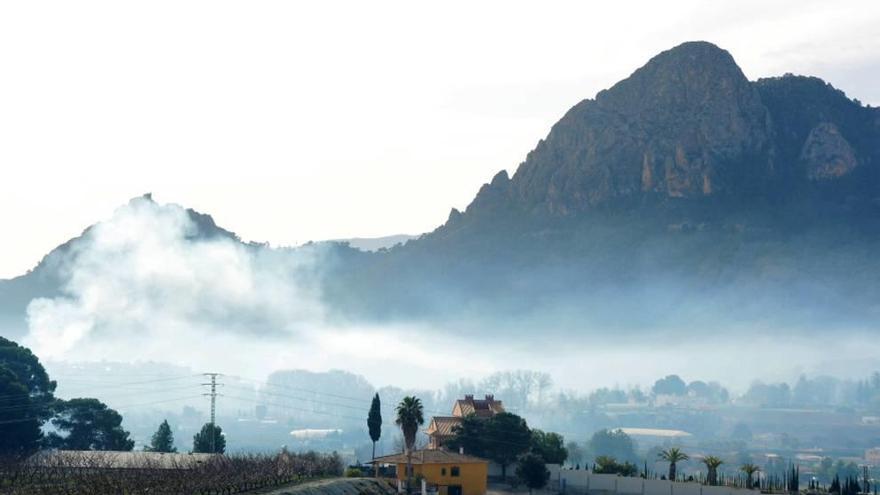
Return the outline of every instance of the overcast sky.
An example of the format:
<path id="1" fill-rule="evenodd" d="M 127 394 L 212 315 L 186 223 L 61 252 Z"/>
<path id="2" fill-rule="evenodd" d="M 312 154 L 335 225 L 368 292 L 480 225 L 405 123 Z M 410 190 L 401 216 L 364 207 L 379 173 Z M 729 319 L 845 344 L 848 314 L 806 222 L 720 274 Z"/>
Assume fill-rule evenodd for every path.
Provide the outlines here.
<path id="1" fill-rule="evenodd" d="M 151 190 L 158 201 L 179 203 L 212 214 L 219 223 L 248 239 L 287 245 L 318 239 L 425 232 L 443 222 L 451 207 L 464 208 L 481 185 L 500 169 L 512 171 L 570 106 L 623 78 L 658 52 L 687 40 L 704 39 L 729 49 L 750 79 L 789 72 L 817 75 L 864 102 L 880 106 L 880 1 L 863 1 L 609 2 L 335 2 L 116 1 L 0 2 L 0 230 L 3 234 L 0 278 L 22 274 L 53 247 L 109 215 L 130 198 Z"/>

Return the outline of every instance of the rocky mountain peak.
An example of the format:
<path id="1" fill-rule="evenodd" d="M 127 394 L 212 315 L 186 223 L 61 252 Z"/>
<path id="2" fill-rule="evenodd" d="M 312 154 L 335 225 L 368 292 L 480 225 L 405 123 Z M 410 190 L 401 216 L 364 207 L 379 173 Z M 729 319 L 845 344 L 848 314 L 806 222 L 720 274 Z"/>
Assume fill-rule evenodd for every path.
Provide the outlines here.
<path id="1" fill-rule="evenodd" d="M 880 129 L 877 109 L 864 108 L 824 82 L 815 78 L 787 77 L 750 83 L 729 52 L 706 41 L 687 42 L 658 54 L 624 80 L 571 108 L 527 157 L 511 178 L 503 171 L 486 184 L 456 224 L 465 225 L 469 218 L 496 218 L 499 213 L 571 216 L 622 200 L 650 198 L 661 202 L 723 196 L 737 198 L 741 204 L 757 196 L 783 196 L 813 181 L 836 182 L 868 169 L 863 164 L 880 161 Z"/>

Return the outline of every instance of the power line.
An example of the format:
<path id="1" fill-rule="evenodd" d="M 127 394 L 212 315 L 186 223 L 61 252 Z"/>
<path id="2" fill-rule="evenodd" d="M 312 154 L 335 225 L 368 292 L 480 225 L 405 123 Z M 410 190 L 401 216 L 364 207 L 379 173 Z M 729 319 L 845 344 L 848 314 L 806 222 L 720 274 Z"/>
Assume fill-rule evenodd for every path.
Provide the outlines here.
<path id="1" fill-rule="evenodd" d="M 52 398 L 54 399 L 46 399 L 36 400 L 32 402 L 23 402 L 16 405 L 10 405 L 0 406 L 0 413 L 9 411 L 33 408 L 36 409 L 49 409 L 52 405 L 65 399 Z M 114 397 L 137 395 L 163 393 L 171 391 L 190 389 L 201 387 L 197 384 L 193 384 L 176 387 L 166 388 L 159 390 L 144 390 L 125 392 L 114 394 L 110 397 Z M 105 402 L 105 398 L 102 402 Z"/>
<path id="2" fill-rule="evenodd" d="M 120 410 L 133 407 L 141 407 L 151 405 L 192 399 L 202 397 L 199 395 L 195 395 L 193 396 L 186 396 L 169 399 L 160 400 L 136 404 L 130 404 L 116 407 Z M 36 418 L 26 418 L 24 419 L 8 420 L 0 421 L 0 424 L 8 424 L 32 421 Z"/>

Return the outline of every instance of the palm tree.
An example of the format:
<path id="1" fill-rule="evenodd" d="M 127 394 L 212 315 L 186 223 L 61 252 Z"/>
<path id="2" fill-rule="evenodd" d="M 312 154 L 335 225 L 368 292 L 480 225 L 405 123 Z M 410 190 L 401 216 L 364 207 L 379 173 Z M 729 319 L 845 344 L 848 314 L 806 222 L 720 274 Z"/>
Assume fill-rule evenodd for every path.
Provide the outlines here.
<path id="1" fill-rule="evenodd" d="M 723 460 L 715 456 L 708 456 L 702 459 L 703 464 L 705 464 L 707 468 L 707 480 L 709 485 L 717 485 L 717 469 L 722 463 L 723 465 Z"/>
<path id="2" fill-rule="evenodd" d="M 676 463 L 690 459 L 689 456 L 676 447 L 661 451 L 658 455 L 658 458 L 669 463 L 669 473 L 668 477 L 670 481 L 675 481 L 676 477 Z"/>
<path id="3" fill-rule="evenodd" d="M 741 466 L 739 470 L 746 474 L 747 478 L 747 488 L 753 488 L 753 475 L 761 470 L 756 464 L 748 463 Z"/>
<path id="4" fill-rule="evenodd" d="M 420 426 L 424 424 L 423 407 L 420 399 L 412 396 L 407 396 L 398 404 L 396 412 L 397 412 L 396 424 L 400 426 L 403 434 L 407 459 L 407 494 L 410 490 L 410 482 L 412 475 L 412 456 L 418 430 Z"/>

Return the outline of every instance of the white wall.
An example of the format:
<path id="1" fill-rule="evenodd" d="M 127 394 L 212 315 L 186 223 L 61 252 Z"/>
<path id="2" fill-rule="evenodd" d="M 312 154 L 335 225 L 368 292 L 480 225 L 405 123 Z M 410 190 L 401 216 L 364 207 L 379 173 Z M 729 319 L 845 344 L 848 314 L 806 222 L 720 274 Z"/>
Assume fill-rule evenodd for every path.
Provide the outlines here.
<path id="1" fill-rule="evenodd" d="M 558 481 L 560 490 L 564 486 L 567 493 L 601 493 L 611 495 L 754 495 L 760 495 L 760 491 L 722 486 L 706 486 L 693 482 L 671 482 L 667 480 L 645 479 L 633 477 L 622 477 L 611 474 L 594 474 L 585 470 L 565 470 L 553 469 L 548 465 L 551 472 L 551 481 Z"/>

